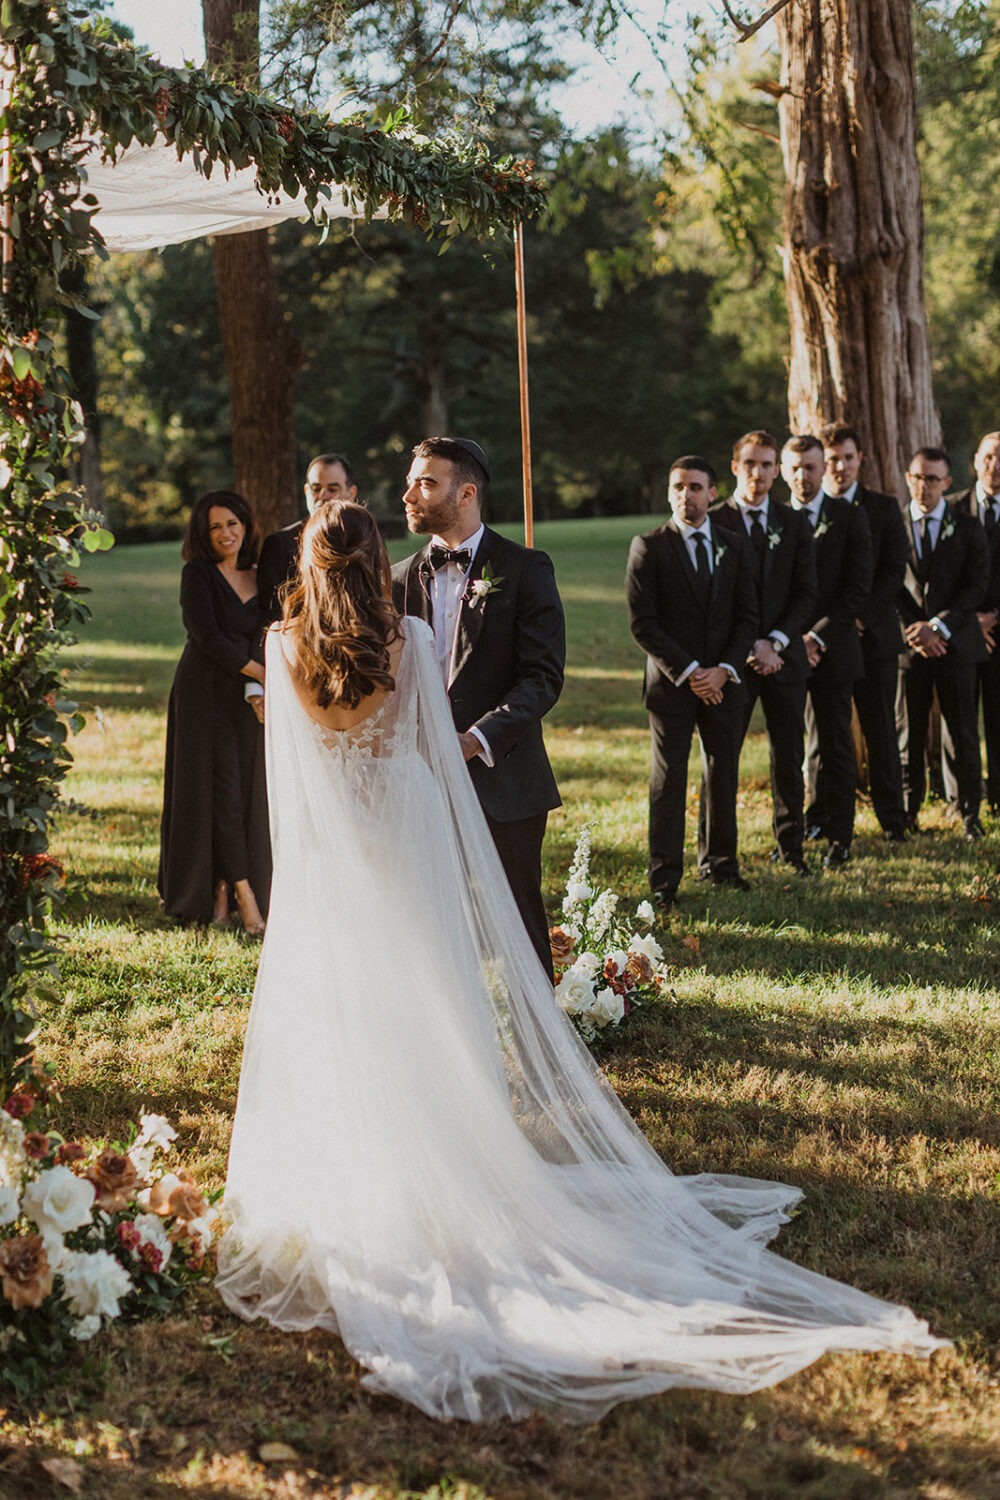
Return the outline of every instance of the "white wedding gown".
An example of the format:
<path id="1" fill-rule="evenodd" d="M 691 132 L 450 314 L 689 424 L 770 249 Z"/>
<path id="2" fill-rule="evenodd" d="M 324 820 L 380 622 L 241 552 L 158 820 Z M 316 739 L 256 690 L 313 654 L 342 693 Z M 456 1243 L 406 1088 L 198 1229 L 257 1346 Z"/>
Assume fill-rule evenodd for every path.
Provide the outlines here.
<path id="1" fill-rule="evenodd" d="M 218 1287 L 230 1309 L 287 1330 L 321 1327 L 336 1331 L 367 1370 L 365 1385 L 407 1400 L 434 1417 L 478 1420 L 548 1409 L 574 1420 L 594 1420 L 616 1402 L 681 1385 L 745 1393 L 782 1379 L 833 1348 L 928 1353 L 940 1344 L 910 1312 L 793 1265 L 763 1247 L 800 1193 L 783 1185 L 724 1176 L 674 1177 L 637 1130 L 562 1013 L 523 930 L 461 757 L 428 626 L 408 618 L 396 689 L 361 726 L 338 732 L 315 724 L 298 701 L 276 631 L 267 641 L 267 766 L 276 873 L 245 1049 L 225 1198 L 234 1224 L 221 1242 Z"/>

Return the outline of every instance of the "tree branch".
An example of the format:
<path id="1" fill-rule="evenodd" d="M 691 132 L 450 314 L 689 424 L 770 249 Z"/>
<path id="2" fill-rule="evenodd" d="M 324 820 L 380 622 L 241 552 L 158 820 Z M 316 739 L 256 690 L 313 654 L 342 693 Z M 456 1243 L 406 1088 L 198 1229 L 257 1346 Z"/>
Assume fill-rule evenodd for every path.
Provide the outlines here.
<path id="1" fill-rule="evenodd" d="M 740 41 L 745 42 L 757 32 L 771 19 L 790 4 L 792 0 L 778 0 L 755 22 L 748 24 L 742 21 L 733 10 L 728 0 L 722 0 L 723 7 L 729 19 L 738 32 Z"/>

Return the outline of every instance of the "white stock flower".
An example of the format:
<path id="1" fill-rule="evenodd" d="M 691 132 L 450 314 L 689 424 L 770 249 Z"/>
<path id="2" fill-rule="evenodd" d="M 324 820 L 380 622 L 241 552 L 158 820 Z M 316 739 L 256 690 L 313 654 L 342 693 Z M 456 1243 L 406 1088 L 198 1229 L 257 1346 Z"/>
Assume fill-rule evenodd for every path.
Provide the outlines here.
<path id="1" fill-rule="evenodd" d="M 27 1164 L 27 1159 L 23 1149 L 24 1129 L 23 1124 L 3 1110 L 0 1110 L 0 1185 L 9 1186 L 19 1186 L 23 1179 Z"/>
<path id="2" fill-rule="evenodd" d="M 652 905 L 648 900 L 644 900 L 638 906 L 635 914 L 637 919 L 651 925 L 655 919 L 655 911 Z"/>
<path id="3" fill-rule="evenodd" d="M 80 1318 L 71 1330 L 72 1336 L 79 1341 L 87 1341 L 97 1334 L 101 1327 L 101 1316 L 91 1314 Z"/>
<path id="4" fill-rule="evenodd" d="M 647 934 L 643 936 L 633 936 L 629 944 L 629 951 L 642 956 L 655 963 L 663 958 L 663 951 L 659 944 L 652 934 Z"/>
<path id="5" fill-rule="evenodd" d="M 600 939 L 608 930 L 612 921 L 618 902 L 618 896 L 609 889 L 604 889 L 595 901 L 590 914 L 590 926 L 592 934 L 596 939 Z"/>
<path id="6" fill-rule="evenodd" d="M 152 1212 L 137 1216 L 133 1222 L 136 1230 L 140 1236 L 140 1245 L 134 1253 L 137 1257 L 142 1245 L 149 1244 L 161 1252 L 162 1257 L 160 1270 L 164 1269 L 169 1261 L 173 1247 L 161 1218 Z"/>
<path id="7" fill-rule="evenodd" d="M 64 1297 L 73 1313 L 79 1317 L 98 1316 L 117 1317 L 119 1313 L 119 1302 L 132 1288 L 132 1282 L 127 1272 L 114 1256 L 104 1249 L 93 1252 L 75 1252 L 63 1273 Z"/>
<path id="8" fill-rule="evenodd" d="M 177 1132 L 165 1116 L 153 1114 L 145 1114 L 140 1117 L 140 1133 L 135 1144 L 138 1148 L 147 1144 L 165 1152 L 169 1150 L 172 1142 L 177 1138 Z"/>
<path id="9" fill-rule="evenodd" d="M 591 886 L 584 880 L 576 880 L 570 879 L 567 883 L 566 896 L 563 904 L 564 910 L 573 909 L 590 898 L 593 893 Z"/>
<path id="10" fill-rule="evenodd" d="M 594 978 L 601 969 L 601 961 L 598 955 L 588 950 L 576 957 L 569 972 L 574 972 L 585 975 L 590 978 Z"/>
<path id="11" fill-rule="evenodd" d="M 140 1139 L 132 1147 L 128 1155 L 140 1178 L 145 1179 L 149 1177 L 152 1170 L 156 1153 L 156 1146 L 151 1142 L 144 1142 Z"/>
<path id="12" fill-rule="evenodd" d="M 624 996 L 617 994 L 612 988 L 608 987 L 597 992 L 590 1013 L 594 1021 L 600 1026 L 611 1024 L 619 1025 L 624 1015 Z"/>
<path id="13" fill-rule="evenodd" d="M 566 1014 L 573 1016 L 587 1014 L 594 999 L 594 985 L 586 975 L 571 968 L 563 977 L 554 991 L 557 1002 Z"/>
<path id="14" fill-rule="evenodd" d="M 96 1193 L 93 1183 L 76 1176 L 67 1166 L 57 1165 L 40 1173 L 36 1180 L 28 1185 L 23 1194 L 24 1210 L 43 1233 L 64 1234 L 80 1227 L 90 1220 Z"/>
<path id="15" fill-rule="evenodd" d="M 0 1189 L 0 1227 L 4 1227 L 16 1221 L 20 1214 L 20 1203 L 17 1190 L 13 1186 L 3 1185 Z"/>

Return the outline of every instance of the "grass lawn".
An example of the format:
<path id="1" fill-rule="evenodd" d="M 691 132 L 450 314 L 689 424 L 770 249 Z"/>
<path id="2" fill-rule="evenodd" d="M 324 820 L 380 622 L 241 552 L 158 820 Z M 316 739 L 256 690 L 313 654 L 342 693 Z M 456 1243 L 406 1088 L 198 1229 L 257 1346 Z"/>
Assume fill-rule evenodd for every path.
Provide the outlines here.
<path id="1" fill-rule="evenodd" d="M 40 1407 L 0 1417 L 0 1496 L 28 1500 L 68 1493 L 39 1466 L 43 1458 L 74 1457 L 83 1469 L 83 1495 L 119 1500 L 310 1495 L 432 1500 L 658 1500 L 742 1497 L 813 1500 L 1000 1500 L 1000 1010 L 1000 828 L 971 848 L 934 806 L 928 835 L 890 852 L 868 807 L 860 809 L 853 864 L 804 883 L 771 866 L 765 742 L 757 732 L 745 747 L 740 812 L 747 893 L 682 885 L 683 907 L 661 934 L 676 971 L 673 993 L 607 1044 L 602 1058 L 620 1096 L 673 1169 L 727 1171 L 790 1180 L 806 1189 L 805 1207 L 778 1242 L 789 1258 L 912 1307 L 955 1344 L 926 1362 L 890 1356 L 831 1356 L 775 1389 L 744 1399 L 684 1391 L 620 1407 L 595 1428 L 572 1429 L 545 1420 L 471 1427 L 442 1425 L 359 1387 L 359 1371 L 332 1336 L 287 1337 L 233 1320 L 206 1289 L 168 1321 L 105 1333 Z M 41 1055 L 56 1062 L 65 1085 L 64 1130 L 116 1136 L 144 1108 L 168 1115 L 180 1129 L 185 1161 L 212 1185 L 221 1184 L 258 949 L 233 934 L 173 930 L 159 914 L 155 886 L 165 701 L 181 642 L 176 544 L 120 550 L 85 563 L 95 620 L 66 663 L 73 692 L 89 710 L 68 791 L 94 813 L 64 817 L 55 846 L 70 873 L 61 996 L 42 1015 Z M 630 899 L 644 896 L 647 743 L 639 692 L 640 655 L 627 638 L 622 580 L 629 539 L 642 520 L 543 524 L 537 542 L 553 554 L 569 620 L 570 662 L 565 692 L 546 735 L 566 805 L 550 820 L 546 893 L 554 914 L 580 825 L 594 823 L 595 873 Z M 259 1452 L 266 1442 L 286 1443 L 296 1456 L 265 1466 Z M 308 1150 L 289 1101 L 289 1150 Z M 691 834 L 698 770 L 692 759 Z"/>

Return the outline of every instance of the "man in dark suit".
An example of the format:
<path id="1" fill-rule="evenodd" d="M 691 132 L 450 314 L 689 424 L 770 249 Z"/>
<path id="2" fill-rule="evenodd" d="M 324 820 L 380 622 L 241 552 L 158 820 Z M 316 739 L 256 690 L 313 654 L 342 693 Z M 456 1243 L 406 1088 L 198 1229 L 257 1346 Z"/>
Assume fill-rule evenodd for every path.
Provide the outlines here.
<path id="1" fill-rule="evenodd" d="M 305 523 L 304 518 L 269 535 L 263 543 L 258 563 L 258 592 L 268 623 L 281 618 L 281 607 L 278 592 L 281 585 L 296 576 L 301 532 Z M 357 490 L 349 463 L 340 454 L 328 453 L 313 458 L 308 466 L 304 488 L 305 501 L 310 517 L 320 505 L 336 500 L 356 500 Z"/>
<path id="2" fill-rule="evenodd" d="M 1000 814 L 1000 632 L 997 627 L 1000 616 L 1000 432 L 990 432 L 981 439 L 974 460 L 975 486 L 947 497 L 957 510 L 970 515 L 982 524 L 990 559 L 990 572 L 987 590 L 977 610 L 977 617 L 988 655 L 977 667 L 978 695 L 982 705 L 983 725 L 986 747 L 986 792 L 991 811 Z M 945 788 L 952 801 L 957 798 L 954 749 L 945 728 L 942 734 L 945 763 Z"/>
<path id="3" fill-rule="evenodd" d="M 812 532 L 805 518 L 769 494 L 778 470 L 778 442 L 770 434 L 756 429 L 737 440 L 733 449 L 732 468 L 737 484 L 733 498 L 713 506 L 709 512 L 714 525 L 747 536 L 754 575 L 759 631 L 746 662 L 742 745 L 758 698 L 762 704 L 770 747 L 770 770 L 776 857 L 803 876 L 809 873 L 803 854 L 803 769 L 804 715 L 809 667 L 802 638 L 807 622 L 813 618 L 817 590 Z"/>
<path id="4" fill-rule="evenodd" d="M 561 804 L 543 742 L 541 721 L 561 695 L 565 658 L 565 625 L 552 564 L 547 555 L 506 539 L 482 524 L 481 505 L 489 477 L 489 463 L 483 449 L 472 440 L 432 436 L 415 446 L 403 499 L 409 531 L 431 537 L 427 546 L 393 568 L 393 598 L 399 611 L 422 618 L 431 625 L 462 751 L 520 914 L 544 969 L 552 976 L 552 961 L 541 889 L 541 853 L 548 812 Z"/>
<path id="5" fill-rule="evenodd" d="M 703 457 L 692 455 L 675 460 L 670 472 L 671 519 L 658 530 L 632 540 L 627 569 L 626 586 L 632 636 L 647 654 L 643 693 L 651 730 L 651 768 L 649 798 L 649 880 L 656 901 L 663 909 L 674 905 L 682 871 L 688 760 L 693 732 L 697 729 L 702 750 L 704 814 L 699 823 L 698 873 L 716 885 L 748 889 L 738 866 L 736 802 L 744 695 L 740 674 L 757 633 L 757 613 L 749 546 L 742 534 L 713 526 L 708 509 L 716 494 L 714 471 Z"/>
<path id="6" fill-rule="evenodd" d="M 906 839 L 906 818 L 895 714 L 899 654 L 904 648 L 896 605 L 905 572 L 907 540 L 901 509 L 895 497 L 871 490 L 858 483 L 864 455 L 855 429 L 832 422 L 821 431 L 825 464 L 824 491 L 856 505 L 865 515 L 871 536 L 873 575 L 868 601 L 858 619 L 865 675 L 854 682 L 853 698 L 867 749 L 870 791 L 875 814 L 890 844 L 900 844 Z M 824 824 L 822 780 L 813 774 L 807 823 Z M 814 747 L 809 746 L 811 772 Z"/>
<path id="7" fill-rule="evenodd" d="M 818 589 L 815 617 L 807 623 L 803 642 L 812 673 L 808 686 L 806 721 L 808 732 L 813 724 L 818 744 L 825 806 L 825 832 L 829 842 L 823 864 L 828 870 L 842 866 L 850 860 L 855 808 L 856 767 L 851 724 L 852 688 L 864 670 L 857 619 L 863 615 L 871 585 L 872 561 L 870 533 L 864 513 L 844 500 L 823 494 L 823 446 L 811 434 L 791 437 L 782 449 L 782 474 L 792 494 L 792 506 L 806 517 L 813 533 Z"/>
<path id="8" fill-rule="evenodd" d="M 944 498 L 950 479 L 948 454 L 941 448 L 923 447 L 911 459 L 905 480 L 912 499 L 906 519 L 908 538 L 907 568 L 898 603 L 908 652 L 901 658 L 900 697 L 905 709 L 901 746 L 905 798 L 911 826 L 915 829 L 926 786 L 925 757 L 929 714 L 935 690 L 954 750 L 959 808 L 968 840 L 984 836 L 979 814 L 982 786 L 976 710 L 977 665 L 988 657 L 987 646 L 976 613 L 988 589 L 990 566 L 984 527 L 977 519 L 948 505 Z"/>

